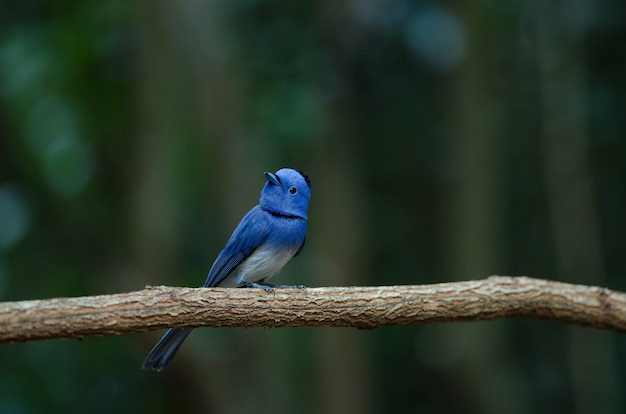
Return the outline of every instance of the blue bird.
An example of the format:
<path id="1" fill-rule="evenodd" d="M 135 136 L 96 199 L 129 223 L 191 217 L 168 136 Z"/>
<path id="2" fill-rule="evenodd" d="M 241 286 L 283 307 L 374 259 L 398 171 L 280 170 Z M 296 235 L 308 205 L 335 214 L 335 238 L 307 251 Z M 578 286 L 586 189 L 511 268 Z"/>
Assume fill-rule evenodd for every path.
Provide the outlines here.
<path id="1" fill-rule="evenodd" d="M 243 218 L 234 231 L 226 245 L 214 262 L 208 274 L 204 287 L 242 287 L 261 288 L 268 292 L 272 292 L 274 288 L 304 288 L 304 286 L 277 285 L 266 283 L 270 278 L 279 272 L 288 261 L 302 251 L 305 243 L 307 228 L 307 213 L 311 190 L 311 182 L 307 175 L 300 171 L 284 167 L 275 173 L 265 172 L 266 182 L 262 190 L 259 204 L 251 209 Z M 149 353 L 141 368 L 161 371 L 169 364 L 192 328 L 170 328 Z"/>

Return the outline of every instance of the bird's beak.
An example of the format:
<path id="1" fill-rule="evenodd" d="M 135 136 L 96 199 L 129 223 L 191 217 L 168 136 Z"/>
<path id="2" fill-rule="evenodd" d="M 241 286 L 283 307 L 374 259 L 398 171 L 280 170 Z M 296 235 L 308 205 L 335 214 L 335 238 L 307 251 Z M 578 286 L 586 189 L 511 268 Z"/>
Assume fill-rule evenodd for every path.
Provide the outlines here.
<path id="1" fill-rule="evenodd" d="M 265 175 L 268 182 L 274 185 L 280 186 L 281 185 L 279 177 L 275 174 L 271 172 L 264 172 L 264 176 Z"/>

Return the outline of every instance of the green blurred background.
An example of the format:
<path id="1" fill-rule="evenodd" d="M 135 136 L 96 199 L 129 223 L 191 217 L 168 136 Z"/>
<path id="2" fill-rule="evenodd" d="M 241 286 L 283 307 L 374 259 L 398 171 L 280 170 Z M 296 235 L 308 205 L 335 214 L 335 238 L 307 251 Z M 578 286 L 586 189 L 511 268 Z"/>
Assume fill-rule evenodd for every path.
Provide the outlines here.
<path id="1" fill-rule="evenodd" d="M 249 0 L 187 1 L 0 1 L 0 301 L 125 292 L 151 285 L 201 286 L 213 260 L 244 213 L 257 202 L 265 172 L 288 166 L 303 169 L 313 180 L 307 247 L 276 280 L 310 286 L 419 284 L 483 278 L 491 274 L 524 275 L 626 290 L 626 3 L 622 0 L 481 0 L 469 2 L 389 0 L 325 0 L 310 2 Z M 543 321 L 505 320 L 491 322 L 392 327 L 370 331 L 351 329 L 202 329 L 194 332 L 168 370 L 159 374 L 139 370 L 144 357 L 163 332 L 0 346 L 0 413 L 138 412 L 289 413 L 626 413 L 626 336 Z"/>

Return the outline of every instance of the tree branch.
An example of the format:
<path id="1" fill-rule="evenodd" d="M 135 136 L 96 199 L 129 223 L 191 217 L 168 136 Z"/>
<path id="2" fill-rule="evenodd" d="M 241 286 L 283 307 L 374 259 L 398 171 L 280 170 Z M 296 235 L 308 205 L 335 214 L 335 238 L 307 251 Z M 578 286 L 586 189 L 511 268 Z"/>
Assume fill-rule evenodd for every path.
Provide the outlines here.
<path id="1" fill-rule="evenodd" d="M 273 295 L 259 289 L 149 287 L 143 290 L 120 294 L 0 303 L 0 343 L 20 342 L 99 335 L 115 335 L 152 330 L 174 326 L 208 326 L 283 327 L 316 326 L 373 328 L 382 326 L 442 322 L 487 320 L 510 317 L 538 318 L 617 331 L 626 333 L 626 294 L 597 287 L 570 284 L 523 277 L 492 276 L 484 280 L 412 286 L 344 287 L 310 288 L 304 291 L 278 288 Z"/>

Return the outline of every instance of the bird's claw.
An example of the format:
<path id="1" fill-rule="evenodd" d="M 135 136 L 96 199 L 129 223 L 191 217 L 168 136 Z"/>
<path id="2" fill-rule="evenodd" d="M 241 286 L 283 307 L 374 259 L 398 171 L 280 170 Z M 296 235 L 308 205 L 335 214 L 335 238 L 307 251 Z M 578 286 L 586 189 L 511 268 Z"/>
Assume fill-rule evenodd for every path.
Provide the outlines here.
<path id="1" fill-rule="evenodd" d="M 268 293 L 275 293 L 275 289 L 290 289 L 307 290 L 306 286 L 302 285 L 285 285 L 281 284 L 259 283 L 246 281 L 242 281 L 242 285 L 246 287 L 255 288 L 259 288 L 264 290 Z"/>

